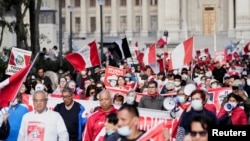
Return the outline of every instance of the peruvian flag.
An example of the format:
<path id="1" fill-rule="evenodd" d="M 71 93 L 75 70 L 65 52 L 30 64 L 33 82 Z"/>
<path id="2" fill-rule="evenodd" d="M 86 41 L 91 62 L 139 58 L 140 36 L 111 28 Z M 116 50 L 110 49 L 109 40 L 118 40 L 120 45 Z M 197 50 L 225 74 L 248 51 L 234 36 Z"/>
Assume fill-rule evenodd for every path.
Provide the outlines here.
<path id="1" fill-rule="evenodd" d="M 211 60 L 209 50 L 208 48 L 203 48 L 205 49 L 196 50 L 196 57 L 197 61 L 200 66 L 205 65 L 210 63 L 210 58 Z"/>
<path id="2" fill-rule="evenodd" d="M 149 65 L 154 63 L 157 62 L 156 51 L 156 46 L 157 45 L 153 44 L 150 46 L 137 56 L 138 61 L 142 64 L 143 64 L 143 66 Z"/>
<path id="3" fill-rule="evenodd" d="M 167 45 L 167 37 L 166 36 L 162 36 L 157 42 L 157 45 L 161 47 L 163 47 L 166 43 Z"/>
<path id="4" fill-rule="evenodd" d="M 190 38 L 186 40 L 181 43 L 172 51 L 169 64 L 169 70 L 172 70 L 181 68 L 185 65 L 187 65 L 192 61 L 193 57 L 193 48 L 194 50 L 193 43 L 193 37 L 190 37 Z"/>
<path id="5" fill-rule="evenodd" d="M 9 60 L 6 74 L 11 75 L 15 74 L 17 72 L 29 64 L 30 62 L 32 52 L 30 51 L 25 50 L 13 47 L 11 51 Z"/>
<path id="6" fill-rule="evenodd" d="M 249 54 L 250 50 L 250 42 L 248 42 L 244 47 L 244 52 L 245 54 Z"/>
<path id="7" fill-rule="evenodd" d="M 28 64 L 27 66 L 16 73 L 10 77 L 6 79 L 0 83 L 0 107 L 5 107 L 9 105 L 9 102 L 12 102 L 15 98 L 18 92 L 20 87 L 30 70 L 31 66 L 31 64 Z"/>
<path id="8" fill-rule="evenodd" d="M 136 50 L 135 48 L 135 53 L 136 57 L 139 55 L 138 44 L 137 40 L 135 43 Z"/>
<path id="9" fill-rule="evenodd" d="M 97 45 L 95 41 L 92 42 L 88 44 L 89 45 L 81 48 L 81 49 L 74 53 L 70 53 L 65 56 L 66 58 L 72 65 L 75 69 L 76 71 L 80 72 L 86 69 L 87 68 L 96 66 L 100 65 L 100 61 L 98 53 Z"/>

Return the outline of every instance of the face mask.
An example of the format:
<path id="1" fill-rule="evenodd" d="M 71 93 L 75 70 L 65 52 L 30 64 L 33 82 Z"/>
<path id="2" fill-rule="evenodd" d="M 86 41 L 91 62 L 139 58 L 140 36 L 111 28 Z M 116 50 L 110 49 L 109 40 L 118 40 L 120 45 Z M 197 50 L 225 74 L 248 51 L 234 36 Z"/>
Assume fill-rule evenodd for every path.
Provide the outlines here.
<path id="1" fill-rule="evenodd" d="M 124 126 L 117 129 L 118 134 L 120 134 L 122 136 L 129 136 L 132 132 L 129 128 L 128 126 Z"/>
<path id="2" fill-rule="evenodd" d="M 201 100 L 192 100 L 191 104 L 192 108 L 196 111 L 201 111 L 203 109 L 203 105 Z"/>
<path id="3" fill-rule="evenodd" d="M 180 103 L 184 103 L 185 101 L 185 97 L 183 96 L 177 96 L 177 102 Z"/>
<path id="4" fill-rule="evenodd" d="M 121 105 L 113 104 L 113 105 L 115 108 L 116 109 L 120 109 Z"/>
<path id="5" fill-rule="evenodd" d="M 217 88 L 217 84 L 215 83 L 216 84 L 212 84 L 211 87 L 213 88 Z"/>
<path id="6" fill-rule="evenodd" d="M 122 69 L 125 67 L 122 65 L 121 64 L 119 68 Z"/>
<path id="7" fill-rule="evenodd" d="M 12 106 L 16 106 L 18 104 L 18 100 L 16 98 L 14 101 L 9 104 Z"/>
<path id="8" fill-rule="evenodd" d="M 250 79 L 247 79 L 247 85 L 249 85 L 250 87 Z"/>
<path id="9" fill-rule="evenodd" d="M 82 71 L 81 73 L 82 75 L 86 75 L 86 71 Z"/>
<path id="10" fill-rule="evenodd" d="M 205 84 L 205 81 L 201 81 L 202 84 Z"/>
<path id="11" fill-rule="evenodd" d="M 128 96 L 126 100 L 127 104 L 131 104 L 131 106 L 134 102 L 135 98 L 130 96 L 129 97 Z"/>
<path id="12" fill-rule="evenodd" d="M 109 136 L 115 132 L 113 130 L 109 130 L 107 133 L 108 137 Z"/>
<path id="13" fill-rule="evenodd" d="M 237 105 L 237 103 L 235 102 L 229 102 L 232 106 L 234 109 Z"/>
<path id="14" fill-rule="evenodd" d="M 102 82 L 104 82 L 104 77 L 101 77 L 100 80 Z"/>
<path id="15" fill-rule="evenodd" d="M 175 86 L 180 86 L 181 82 L 174 82 Z"/>
<path id="16" fill-rule="evenodd" d="M 102 88 L 97 88 L 99 87 L 96 88 L 97 94 L 101 92 L 102 90 Z"/>
<path id="17" fill-rule="evenodd" d="M 125 78 L 125 81 L 129 81 L 129 78 Z"/>

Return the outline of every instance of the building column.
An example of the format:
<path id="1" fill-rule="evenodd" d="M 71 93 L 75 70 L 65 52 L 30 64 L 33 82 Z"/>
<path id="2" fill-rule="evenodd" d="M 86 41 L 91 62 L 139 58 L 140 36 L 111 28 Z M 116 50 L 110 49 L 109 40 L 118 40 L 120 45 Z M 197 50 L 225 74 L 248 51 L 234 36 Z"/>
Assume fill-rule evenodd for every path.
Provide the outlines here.
<path id="1" fill-rule="evenodd" d="M 158 0 L 158 7 L 157 5 L 158 9 L 158 31 L 157 35 L 159 39 L 161 37 L 163 36 L 163 32 L 166 28 L 164 24 L 165 20 L 165 0 Z"/>
<path id="2" fill-rule="evenodd" d="M 235 36 L 234 27 L 234 18 L 233 14 L 234 16 L 233 4 L 233 0 L 228 0 L 228 16 L 229 14 L 228 19 L 228 36 L 230 37 L 234 37 Z"/>
<path id="3" fill-rule="evenodd" d="M 181 26 L 181 30 L 182 32 L 180 36 L 181 38 L 181 40 L 187 39 L 188 37 L 188 33 L 187 18 L 186 20 L 187 14 L 187 1 L 185 0 L 184 1 L 180 1 L 181 3 L 180 2 L 181 10 L 181 24 L 180 22 Z"/>
<path id="4" fill-rule="evenodd" d="M 100 17 L 101 19 L 100 15 L 101 17 L 100 12 L 100 7 L 97 1 L 96 6 L 96 26 L 95 37 L 100 37 Z M 103 4 L 102 10 L 104 11 L 104 6 Z M 104 18 L 104 13 L 103 16 Z"/>
<path id="5" fill-rule="evenodd" d="M 68 34 L 69 36 L 70 30 L 70 13 L 68 7 L 70 4 L 71 6 L 71 2 L 68 0 L 66 0 L 65 3 L 65 25 L 66 31 L 65 29 L 67 35 Z"/>
<path id="6" fill-rule="evenodd" d="M 118 32 L 117 34 L 118 28 L 117 29 L 118 22 L 117 24 L 118 20 L 118 9 L 117 0 L 112 0 L 111 3 L 112 6 L 111 7 L 112 14 L 111 21 L 111 34 L 110 32 L 111 36 L 118 36 Z"/>
<path id="7" fill-rule="evenodd" d="M 134 24 L 133 19 L 133 4 L 134 0 L 127 0 L 127 25 L 126 36 L 130 38 L 132 38 L 133 34 L 133 22 Z"/>
<path id="8" fill-rule="evenodd" d="M 179 0 L 165 0 L 165 26 L 169 32 L 169 38 L 171 38 L 171 41 L 178 41 L 179 39 L 180 23 L 180 4 Z"/>
<path id="9" fill-rule="evenodd" d="M 149 1 L 147 0 L 142 0 L 142 30 L 140 34 L 141 34 L 141 37 L 148 37 L 149 22 L 149 16 L 150 18 L 149 13 Z"/>
<path id="10" fill-rule="evenodd" d="M 80 14 L 81 22 L 80 20 L 81 24 L 80 22 L 81 26 L 80 24 L 80 31 L 81 29 L 80 33 L 80 37 L 86 37 L 87 31 L 87 25 L 89 20 L 88 20 L 86 15 L 87 11 L 86 6 L 87 4 L 85 0 L 80 1 L 81 5 L 80 4 L 81 10 L 81 16 Z"/>

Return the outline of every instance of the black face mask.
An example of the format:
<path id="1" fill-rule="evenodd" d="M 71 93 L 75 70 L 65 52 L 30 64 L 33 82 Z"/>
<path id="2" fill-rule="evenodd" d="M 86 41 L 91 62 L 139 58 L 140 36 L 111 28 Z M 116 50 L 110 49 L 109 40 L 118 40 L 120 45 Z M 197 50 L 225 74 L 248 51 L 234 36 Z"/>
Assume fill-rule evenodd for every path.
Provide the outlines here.
<path id="1" fill-rule="evenodd" d="M 96 88 L 97 94 L 101 92 L 103 89 L 104 88 L 98 87 Z"/>

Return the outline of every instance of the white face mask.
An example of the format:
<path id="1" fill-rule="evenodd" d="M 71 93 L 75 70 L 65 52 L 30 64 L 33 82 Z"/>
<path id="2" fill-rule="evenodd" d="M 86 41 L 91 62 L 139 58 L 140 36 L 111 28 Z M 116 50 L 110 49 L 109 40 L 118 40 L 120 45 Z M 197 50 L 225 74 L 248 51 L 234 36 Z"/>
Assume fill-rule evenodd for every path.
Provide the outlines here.
<path id="1" fill-rule="evenodd" d="M 132 132 L 130 128 L 129 130 L 129 126 L 124 126 L 117 129 L 118 134 L 120 134 L 122 136 L 129 136 Z"/>
<path id="2" fill-rule="evenodd" d="M 192 100 L 191 103 L 192 108 L 196 111 L 201 111 L 203 108 L 202 100 Z"/>
<path id="3" fill-rule="evenodd" d="M 174 82 L 175 86 L 180 86 L 181 82 L 176 82 L 178 81 Z"/>
<path id="4" fill-rule="evenodd" d="M 235 102 L 229 102 L 232 106 L 234 109 L 237 105 L 237 103 Z"/>
<path id="5" fill-rule="evenodd" d="M 116 108 L 114 109 L 120 109 L 121 105 L 115 104 L 112 105 Z"/>
<path id="6" fill-rule="evenodd" d="M 129 96 L 129 98 L 128 96 L 126 100 L 127 104 L 131 104 L 132 105 L 134 103 L 135 97 L 133 97 Z"/>
<path id="7" fill-rule="evenodd" d="M 215 83 L 210 86 L 213 88 L 217 88 L 217 84 Z"/>
<path id="8" fill-rule="evenodd" d="M 104 82 L 104 77 L 101 77 L 100 80 L 102 82 Z"/>
<path id="9" fill-rule="evenodd" d="M 249 85 L 250 87 L 250 79 L 247 79 L 247 85 Z"/>
<path id="10" fill-rule="evenodd" d="M 183 96 L 177 96 L 177 102 L 180 103 L 184 103 L 185 101 L 185 97 Z"/>
<path id="11" fill-rule="evenodd" d="M 16 98 L 14 101 L 9 104 L 12 106 L 14 106 L 18 104 L 18 100 Z"/>

